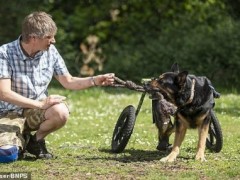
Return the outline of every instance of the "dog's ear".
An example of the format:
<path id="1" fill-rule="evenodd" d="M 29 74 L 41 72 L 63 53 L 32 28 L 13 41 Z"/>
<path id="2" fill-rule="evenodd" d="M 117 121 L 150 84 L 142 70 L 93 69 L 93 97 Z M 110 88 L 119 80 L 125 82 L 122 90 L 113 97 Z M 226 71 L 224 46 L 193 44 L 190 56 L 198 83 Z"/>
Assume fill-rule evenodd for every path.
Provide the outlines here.
<path id="1" fill-rule="evenodd" d="M 188 72 L 189 71 L 183 71 L 179 73 L 177 77 L 177 82 L 181 88 L 185 83 L 187 78 Z"/>
<path id="2" fill-rule="evenodd" d="M 174 72 L 179 73 L 179 68 L 178 63 L 174 63 L 171 67 L 171 71 Z"/>

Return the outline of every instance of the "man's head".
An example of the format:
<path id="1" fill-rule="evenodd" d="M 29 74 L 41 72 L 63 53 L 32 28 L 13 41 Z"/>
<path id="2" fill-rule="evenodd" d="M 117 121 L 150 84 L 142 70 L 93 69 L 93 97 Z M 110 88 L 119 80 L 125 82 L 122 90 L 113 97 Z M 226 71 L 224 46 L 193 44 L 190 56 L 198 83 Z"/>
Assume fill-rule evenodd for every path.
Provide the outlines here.
<path id="1" fill-rule="evenodd" d="M 25 17 L 25 18 L 22 24 L 22 39 L 24 42 L 28 42 L 31 38 L 37 38 L 41 39 L 49 37 L 54 37 L 57 31 L 57 27 L 55 23 L 52 19 L 51 15 L 48 14 L 44 12 L 34 12 Z"/>

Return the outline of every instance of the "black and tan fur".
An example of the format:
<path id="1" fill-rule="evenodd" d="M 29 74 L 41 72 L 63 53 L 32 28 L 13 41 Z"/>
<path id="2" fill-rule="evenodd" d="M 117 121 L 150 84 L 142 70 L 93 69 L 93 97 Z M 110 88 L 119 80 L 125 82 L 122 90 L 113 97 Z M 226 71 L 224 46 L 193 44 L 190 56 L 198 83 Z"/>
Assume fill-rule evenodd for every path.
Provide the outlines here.
<path id="1" fill-rule="evenodd" d="M 178 65 L 174 64 L 172 67 L 172 72 L 168 72 L 161 75 L 156 79 L 151 82 L 151 87 L 158 88 L 163 95 L 167 100 L 175 105 L 178 109 L 175 115 L 175 136 L 173 146 L 171 153 L 167 156 L 161 159 L 161 161 L 166 162 L 173 162 L 177 157 L 180 151 L 180 147 L 184 139 L 186 132 L 187 128 L 197 128 L 198 130 L 199 139 L 197 148 L 197 152 L 195 158 L 196 160 L 205 161 L 205 157 L 204 155 L 206 140 L 208 133 L 210 118 L 210 111 L 214 106 L 214 97 L 219 95 L 214 89 L 211 84 L 210 80 L 205 77 L 201 77 L 192 75 L 189 75 L 187 71 L 179 72 Z"/>

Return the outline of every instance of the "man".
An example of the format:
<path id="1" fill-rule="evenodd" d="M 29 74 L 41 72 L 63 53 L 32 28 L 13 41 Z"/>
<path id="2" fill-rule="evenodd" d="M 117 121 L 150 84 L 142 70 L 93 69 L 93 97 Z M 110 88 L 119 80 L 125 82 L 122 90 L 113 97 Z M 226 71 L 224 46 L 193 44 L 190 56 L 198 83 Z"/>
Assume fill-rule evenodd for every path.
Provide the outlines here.
<path id="1" fill-rule="evenodd" d="M 95 86 L 106 86 L 114 83 L 114 74 L 112 73 L 91 77 L 81 78 L 71 76 L 67 69 L 63 59 L 53 44 L 55 43 L 55 36 L 57 32 L 57 28 L 55 23 L 52 19 L 50 15 L 44 12 L 34 12 L 26 16 L 22 24 L 22 33 L 18 39 L 0 47 L 0 125 L 2 121 L 13 123 L 15 118 L 21 124 L 24 120 L 24 128 L 19 132 L 23 132 L 26 141 L 28 141 L 26 148 L 28 152 L 34 154 L 38 158 L 51 158 L 54 156 L 47 151 L 44 139 L 47 135 L 55 131 L 64 126 L 69 116 L 69 111 L 64 101 L 65 97 L 57 95 L 52 95 L 48 96 L 47 91 L 48 86 L 53 76 L 59 81 L 64 88 L 74 90 L 79 90 Z M 7 153 L 6 149 L 11 152 L 13 146 L 7 147 L 0 143 L 0 161 L 1 159 L 1 151 Z M 34 135 L 29 134 L 32 131 L 37 131 Z M 14 139 L 12 145 L 18 145 Z M 5 123 L 2 127 L 7 127 L 8 123 Z M 20 145 L 20 149 L 24 149 L 23 145 Z M 0 132 L 1 134 L 4 130 L 4 128 Z M 18 127 L 15 123 L 14 127 Z"/>

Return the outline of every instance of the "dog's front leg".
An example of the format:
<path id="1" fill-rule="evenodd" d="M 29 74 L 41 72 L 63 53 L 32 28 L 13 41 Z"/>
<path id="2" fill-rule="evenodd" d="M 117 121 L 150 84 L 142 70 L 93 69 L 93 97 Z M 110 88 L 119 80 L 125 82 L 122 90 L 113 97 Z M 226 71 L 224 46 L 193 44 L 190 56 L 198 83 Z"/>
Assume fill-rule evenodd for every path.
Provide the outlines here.
<path id="1" fill-rule="evenodd" d="M 187 127 L 183 124 L 177 120 L 176 122 L 176 126 L 175 137 L 173 147 L 171 153 L 167 156 L 161 159 L 160 161 L 163 162 L 171 162 L 175 161 L 180 151 L 180 147 L 182 143 L 185 136 Z"/>
<path id="2" fill-rule="evenodd" d="M 198 143 L 197 152 L 195 158 L 196 160 L 200 160 L 201 162 L 206 161 L 204 153 L 205 152 L 206 142 L 207 137 L 209 128 L 209 121 L 210 121 L 209 117 L 206 117 L 203 122 L 202 125 L 198 127 L 198 131 L 199 139 Z"/>

